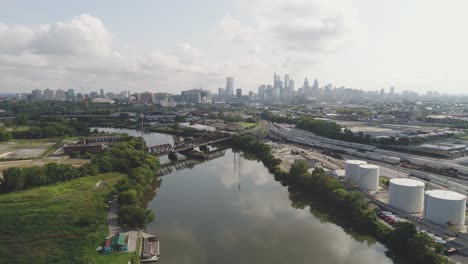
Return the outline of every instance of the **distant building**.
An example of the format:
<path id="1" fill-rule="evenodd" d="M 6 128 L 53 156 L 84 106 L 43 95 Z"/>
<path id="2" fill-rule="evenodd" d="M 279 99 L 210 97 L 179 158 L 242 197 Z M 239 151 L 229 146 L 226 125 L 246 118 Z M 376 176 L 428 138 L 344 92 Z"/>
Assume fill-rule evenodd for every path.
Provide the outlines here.
<path id="1" fill-rule="evenodd" d="M 225 89 L 223 88 L 218 88 L 218 97 L 220 97 L 224 98 L 225 96 Z"/>
<path id="2" fill-rule="evenodd" d="M 104 89 L 100 89 L 100 96 L 101 98 L 105 98 Z"/>
<path id="3" fill-rule="evenodd" d="M 197 89 L 193 89 L 191 90 L 183 91 L 181 94 L 183 102 L 187 103 L 196 104 L 207 104 L 212 103 L 211 96 L 211 92 L 207 91 L 208 90 Z"/>
<path id="4" fill-rule="evenodd" d="M 63 90 L 59 89 L 55 91 L 55 99 L 58 100 L 62 101 L 65 100 L 66 96 L 66 92 Z"/>
<path id="5" fill-rule="evenodd" d="M 74 89 L 68 89 L 66 93 L 66 99 L 69 100 L 74 100 L 75 98 L 75 93 Z"/>
<path id="6" fill-rule="evenodd" d="M 226 82 L 225 98 L 229 98 L 233 97 L 234 93 L 234 81 L 233 77 L 227 77 Z"/>
<path id="7" fill-rule="evenodd" d="M 242 89 L 236 89 L 236 97 L 238 97 L 238 98 L 242 96 Z"/>
<path id="8" fill-rule="evenodd" d="M 91 143 L 104 142 L 109 143 L 116 142 L 120 141 L 121 137 L 121 135 L 119 134 L 92 134 L 88 137 L 87 142 L 87 143 Z"/>
<path id="9" fill-rule="evenodd" d="M 53 100 L 54 98 L 54 91 L 50 89 L 49 90 L 48 88 L 44 90 L 43 93 L 43 99 L 46 100 Z"/>
<path id="10" fill-rule="evenodd" d="M 42 99 L 42 91 L 38 89 L 34 90 L 33 90 L 31 95 L 31 99 L 34 100 L 38 100 Z"/>
<path id="11" fill-rule="evenodd" d="M 138 97 L 138 101 L 141 102 L 148 104 L 153 104 L 154 102 L 154 100 L 153 93 L 147 91 L 147 92 L 140 93 Z"/>
<path id="12" fill-rule="evenodd" d="M 266 85 L 261 85 L 258 89 L 258 98 L 259 96 L 258 100 L 261 101 L 265 101 L 266 99 Z"/>

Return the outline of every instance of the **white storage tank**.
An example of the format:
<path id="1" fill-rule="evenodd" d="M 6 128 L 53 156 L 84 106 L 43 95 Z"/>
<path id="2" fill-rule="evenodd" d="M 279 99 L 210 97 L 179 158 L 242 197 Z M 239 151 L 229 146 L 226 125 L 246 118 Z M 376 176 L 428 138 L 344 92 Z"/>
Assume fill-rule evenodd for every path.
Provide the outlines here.
<path id="1" fill-rule="evenodd" d="M 465 220 L 466 200 L 466 196 L 456 192 L 443 190 L 431 190 L 425 192 L 425 205 L 424 216 L 426 220 L 436 224 L 444 225 L 450 223 L 454 226 L 458 228 L 464 227 Z"/>
<path id="2" fill-rule="evenodd" d="M 367 162 L 359 160 L 347 160 L 345 163 L 345 176 L 346 180 L 348 180 L 356 184 L 359 178 L 358 175 L 359 165 L 363 165 L 368 163 Z"/>
<path id="3" fill-rule="evenodd" d="M 404 178 L 394 178 L 389 181 L 389 205 L 402 211 L 408 213 L 420 213 L 423 211 L 424 197 L 424 192 L 425 184 L 421 181 L 412 179 Z"/>
<path id="4" fill-rule="evenodd" d="M 373 191 L 378 190 L 379 178 L 379 167 L 375 165 L 367 164 L 363 164 L 365 165 L 359 165 L 358 174 L 358 176 L 359 188 L 363 190 L 368 190 Z"/>

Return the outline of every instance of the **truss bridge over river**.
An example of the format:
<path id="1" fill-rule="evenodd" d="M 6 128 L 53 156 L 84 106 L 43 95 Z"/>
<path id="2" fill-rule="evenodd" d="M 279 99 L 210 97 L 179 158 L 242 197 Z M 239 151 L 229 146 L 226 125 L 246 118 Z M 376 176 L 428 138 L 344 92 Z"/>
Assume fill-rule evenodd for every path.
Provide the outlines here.
<path id="1" fill-rule="evenodd" d="M 216 135 L 212 136 L 204 137 L 202 139 L 194 141 L 190 141 L 186 142 L 187 141 L 177 142 L 173 145 L 169 144 L 164 144 L 148 147 L 147 146 L 147 151 L 151 154 L 159 157 L 173 153 L 186 151 L 187 150 L 193 150 L 194 148 L 201 147 L 219 142 L 226 140 L 230 138 L 229 136 L 221 135 Z"/>
<path id="2" fill-rule="evenodd" d="M 207 157 L 206 160 L 201 160 L 189 159 L 181 160 L 173 162 L 160 165 L 160 166 L 156 173 L 156 176 L 159 177 L 170 174 L 171 173 L 175 170 L 182 170 L 186 168 L 192 168 L 199 164 L 206 162 L 207 160 L 211 160 L 219 158 L 224 156 L 226 151 L 226 149 L 215 149 L 217 150 L 210 151 L 205 153 L 206 157 Z"/>

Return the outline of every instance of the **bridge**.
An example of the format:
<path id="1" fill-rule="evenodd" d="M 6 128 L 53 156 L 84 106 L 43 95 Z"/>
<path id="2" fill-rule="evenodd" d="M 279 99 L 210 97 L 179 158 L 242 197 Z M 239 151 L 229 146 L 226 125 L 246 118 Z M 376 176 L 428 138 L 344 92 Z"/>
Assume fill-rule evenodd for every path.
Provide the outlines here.
<path id="1" fill-rule="evenodd" d="M 212 144 L 226 140 L 230 138 L 230 136 L 227 137 L 223 135 L 215 135 L 213 136 L 203 137 L 203 141 L 177 142 L 173 145 L 169 144 L 164 144 L 148 147 L 146 148 L 149 153 L 155 156 L 162 156 L 167 155 L 171 153 L 179 152 L 196 148 L 202 146 Z"/>
<path id="2" fill-rule="evenodd" d="M 206 162 L 202 160 L 187 159 L 174 162 L 163 164 L 159 167 L 156 173 L 156 176 L 159 177 L 170 174 L 171 173 L 175 170 L 180 171 L 178 170 L 182 170 L 186 168 L 192 168 L 195 166 L 204 162 Z M 225 155 L 226 149 L 216 149 L 218 150 L 214 150 L 207 153 L 207 160 L 212 160 L 218 158 L 219 158 Z"/>

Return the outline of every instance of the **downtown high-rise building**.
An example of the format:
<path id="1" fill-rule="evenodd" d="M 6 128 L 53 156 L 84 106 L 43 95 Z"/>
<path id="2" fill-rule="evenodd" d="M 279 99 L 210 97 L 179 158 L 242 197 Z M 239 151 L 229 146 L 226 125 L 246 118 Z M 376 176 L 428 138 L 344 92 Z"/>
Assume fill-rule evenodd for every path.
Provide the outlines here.
<path id="1" fill-rule="evenodd" d="M 227 77 L 226 82 L 225 97 L 228 98 L 232 98 L 234 94 L 234 81 L 233 77 Z"/>

